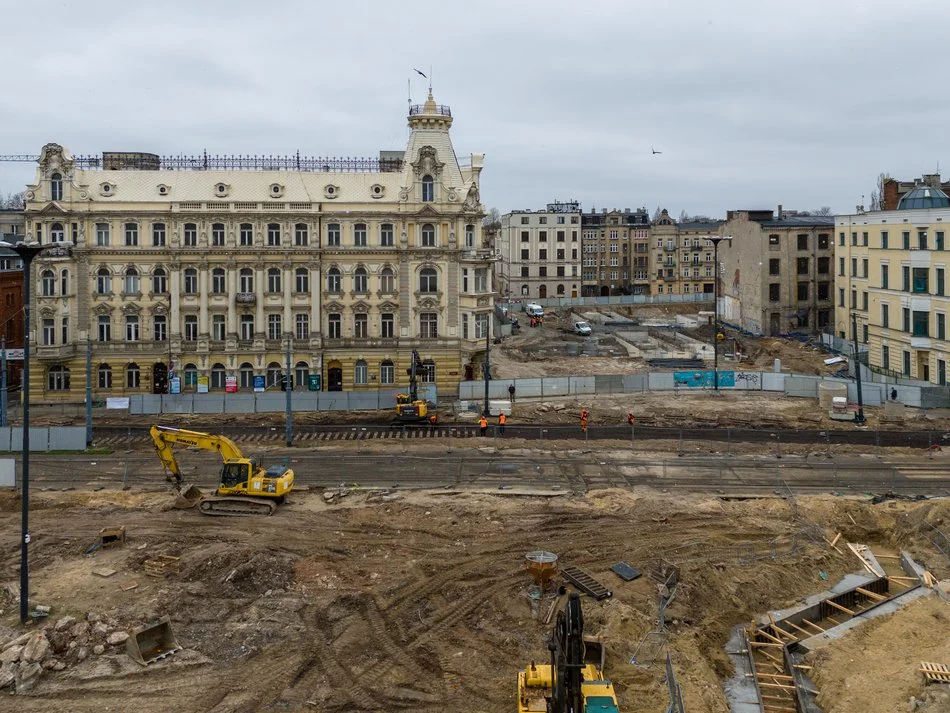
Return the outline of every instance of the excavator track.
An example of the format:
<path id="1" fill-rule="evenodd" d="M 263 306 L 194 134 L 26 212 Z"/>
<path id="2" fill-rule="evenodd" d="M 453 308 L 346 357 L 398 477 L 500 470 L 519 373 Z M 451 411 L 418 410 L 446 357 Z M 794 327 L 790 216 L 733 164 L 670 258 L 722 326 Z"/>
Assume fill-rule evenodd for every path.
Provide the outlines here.
<path id="1" fill-rule="evenodd" d="M 271 516 L 277 509 L 277 504 L 274 500 L 236 496 L 216 496 L 203 499 L 199 504 L 199 508 L 202 514 L 208 515 L 231 516 Z"/>

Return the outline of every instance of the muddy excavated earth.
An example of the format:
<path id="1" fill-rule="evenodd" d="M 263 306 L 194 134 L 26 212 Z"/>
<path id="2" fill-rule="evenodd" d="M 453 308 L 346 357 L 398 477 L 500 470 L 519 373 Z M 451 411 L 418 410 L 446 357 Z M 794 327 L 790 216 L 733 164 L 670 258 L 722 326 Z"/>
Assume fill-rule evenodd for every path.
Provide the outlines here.
<path id="1" fill-rule="evenodd" d="M 8 677 L 0 709 L 42 713 L 100 711 L 248 713 L 286 711 L 455 711 L 460 713 L 516 710 L 516 672 L 532 661 L 545 662 L 552 624 L 543 623 L 557 591 L 533 598 L 524 554 L 538 548 L 558 554 L 560 564 L 579 566 L 614 592 L 609 599 L 582 598 L 588 633 L 602 635 L 607 645 L 606 674 L 615 682 L 623 711 L 666 711 L 667 693 L 661 660 L 643 668 L 628 663 L 643 638 L 657 627 L 657 583 L 647 574 L 664 561 L 679 566 L 680 583 L 667 613 L 670 655 L 689 711 L 728 712 L 722 681 L 732 672 L 725 646 L 731 627 L 772 609 L 790 606 L 861 566 L 849 551 L 837 552 L 822 537 L 908 550 L 940 579 L 948 576 L 947 562 L 921 533 L 922 522 L 950 530 L 950 503 L 941 500 L 871 504 L 866 500 L 835 498 L 728 500 L 636 490 L 598 490 L 587 494 L 526 497 L 434 491 L 354 491 L 328 504 L 320 492 L 298 492 L 270 518 L 218 518 L 170 508 L 171 496 L 153 492 L 40 492 L 32 496 L 31 605 L 49 606 L 49 615 L 24 628 L 18 621 L 19 501 L 8 493 L 0 502 L 0 527 L 4 533 L 3 590 L 0 594 L 0 684 Z M 950 618 L 949 604 L 933 596 L 926 611 L 900 627 L 900 644 L 860 664 L 870 678 L 900 673 L 904 695 L 924 696 L 918 663 L 941 655 L 928 632 Z M 848 672 L 834 657 L 858 659 L 870 638 L 852 633 L 815 662 L 815 681 L 829 685 L 825 711 L 867 711 L 865 699 L 846 692 Z M 182 650 L 145 667 L 126 654 L 122 633 L 166 616 Z M 125 545 L 95 549 L 101 527 L 126 526 Z M 609 570 L 623 560 L 645 574 L 627 583 Z M 149 576 L 145 569 L 161 558 L 174 563 L 162 577 Z"/>

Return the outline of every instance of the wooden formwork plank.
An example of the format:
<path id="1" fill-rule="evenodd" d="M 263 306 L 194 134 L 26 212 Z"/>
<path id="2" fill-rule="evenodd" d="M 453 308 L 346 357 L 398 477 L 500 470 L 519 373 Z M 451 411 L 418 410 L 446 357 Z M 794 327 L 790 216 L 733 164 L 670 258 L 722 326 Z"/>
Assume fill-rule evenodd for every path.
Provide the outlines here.
<path id="1" fill-rule="evenodd" d="M 847 608 L 837 603 L 830 599 L 826 599 L 825 603 L 851 616 L 855 616 L 855 611 Z"/>
<path id="2" fill-rule="evenodd" d="M 854 590 L 859 593 L 872 600 L 877 602 L 886 600 L 888 597 L 875 593 L 861 587 L 858 587 Z"/>

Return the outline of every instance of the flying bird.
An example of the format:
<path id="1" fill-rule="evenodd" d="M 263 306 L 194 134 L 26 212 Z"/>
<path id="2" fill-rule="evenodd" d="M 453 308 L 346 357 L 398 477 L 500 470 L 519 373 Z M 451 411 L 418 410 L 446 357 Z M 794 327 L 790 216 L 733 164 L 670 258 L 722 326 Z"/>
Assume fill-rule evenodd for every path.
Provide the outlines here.
<path id="1" fill-rule="evenodd" d="M 425 78 L 428 79 L 427 75 L 424 74 L 424 73 L 419 70 L 414 68 L 414 71 Z"/>
<path id="2" fill-rule="evenodd" d="M 655 150 L 651 145 L 651 148 L 652 154 L 656 155 L 657 154 L 662 154 L 662 151 L 659 151 Z"/>

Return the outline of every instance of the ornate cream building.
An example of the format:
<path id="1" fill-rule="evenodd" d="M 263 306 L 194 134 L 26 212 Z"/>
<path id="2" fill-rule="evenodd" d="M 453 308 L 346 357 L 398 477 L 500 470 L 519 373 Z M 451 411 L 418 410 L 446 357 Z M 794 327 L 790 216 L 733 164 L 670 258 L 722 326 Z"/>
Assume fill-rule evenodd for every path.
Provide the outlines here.
<path id="1" fill-rule="evenodd" d="M 165 392 L 171 384 L 188 390 L 251 390 L 258 375 L 272 388 L 284 371 L 289 342 L 296 389 L 307 389 L 319 374 L 323 391 L 405 386 L 412 351 L 417 349 L 425 365 L 422 379 L 450 392 L 483 355 L 493 299 L 491 254 L 482 249 L 479 183 L 483 154 L 459 162 L 450 139 L 451 111 L 436 104 L 430 93 L 426 104 L 409 108 L 410 134 L 405 152 L 382 152 L 378 160 L 337 160 L 289 158 L 164 158 L 149 154 L 107 153 L 95 158 L 75 158 L 56 143 L 44 146 L 34 184 L 27 187 L 26 235 L 45 244 L 72 243 L 72 247 L 53 248 L 35 259 L 31 392 L 41 400 L 83 400 L 87 337 L 91 346 L 93 389 L 97 396 Z"/>

